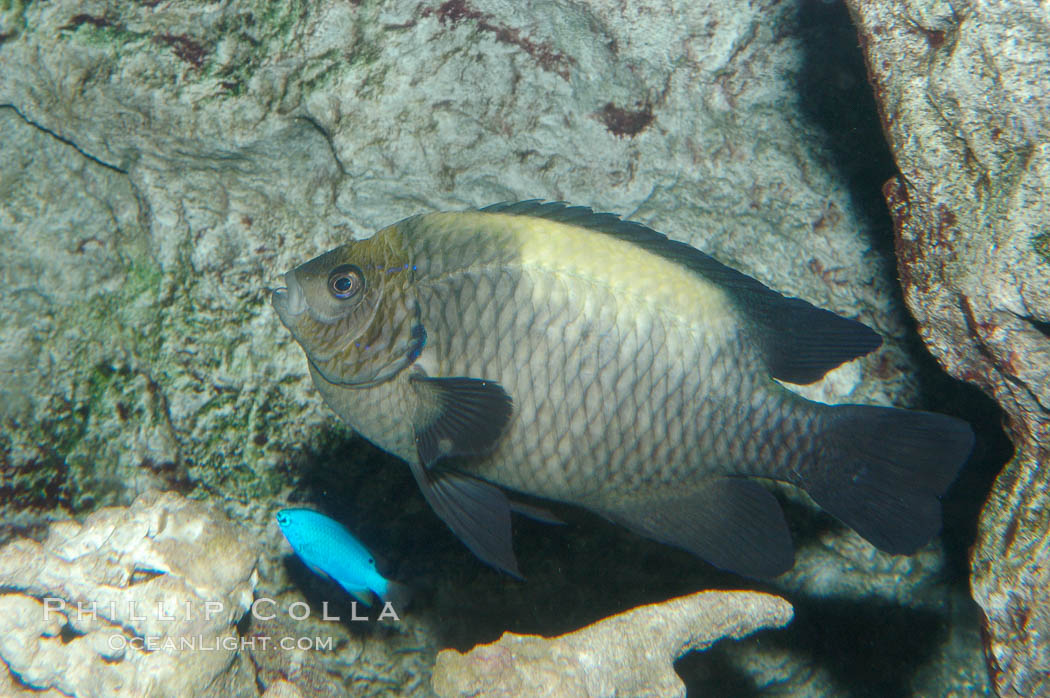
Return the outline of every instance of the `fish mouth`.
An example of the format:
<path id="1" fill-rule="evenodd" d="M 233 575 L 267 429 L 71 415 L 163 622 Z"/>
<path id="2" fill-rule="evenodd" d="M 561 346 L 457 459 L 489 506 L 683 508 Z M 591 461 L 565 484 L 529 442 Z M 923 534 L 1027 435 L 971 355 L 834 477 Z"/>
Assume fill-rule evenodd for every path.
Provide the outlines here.
<path id="1" fill-rule="evenodd" d="M 305 296 L 299 283 L 295 277 L 294 272 L 290 271 L 284 275 L 286 287 L 275 288 L 271 295 L 271 302 L 281 319 L 287 324 L 287 320 L 297 317 L 307 310 L 307 306 Z"/>

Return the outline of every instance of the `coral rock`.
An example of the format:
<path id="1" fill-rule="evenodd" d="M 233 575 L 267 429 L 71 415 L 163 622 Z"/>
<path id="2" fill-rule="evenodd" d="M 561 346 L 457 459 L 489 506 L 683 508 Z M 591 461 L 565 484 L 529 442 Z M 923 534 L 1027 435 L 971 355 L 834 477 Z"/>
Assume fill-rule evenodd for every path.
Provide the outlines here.
<path id="1" fill-rule="evenodd" d="M 170 493 L 146 493 L 127 508 L 103 508 L 90 515 L 83 524 L 65 522 L 53 524 L 44 543 L 19 538 L 0 549 L 0 657 L 12 682 L 37 691 L 56 690 L 67 696 L 177 696 L 198 695 L 257 696 L 253 673 L 240 649 L 236 625 L 253 600 L 257 551 L 224 517 L 205 506 Z"/>
<path id="2" fill-rule="evenodd" d="M 884 190 L 894 218 L 899 270 L 905 298 L 927 346 L 951 374 L 978 385 L 998 401 L 1006 415 L 1006 429 L 1015 447 L 1015 456 L 999 475 L 981 515 L 977 542 L 972 554 L 972 592 L 986 617 L 987 653 L 993 681 L 1000 695 L 1047 695 L 1050 688 L 1050 538 L 1050 292 L 1047 222 L 1050 218 L 1050 14 L 1039 0 L 958 3 L 851 0 L 884 124 L 901 175 L 887 183 Z"/>
<path id="3" fill-rule="evenodd" d="M 506 633 L 497 642 L 476 647 L 464 655 L 451 649 L 439 652 L 433 678 L 433 688 L 441 696 L 573 696 L 686 696 L 685 687 L 673 668 L 673 663 L 687 652 L 706 649 L 722 638 L 741 638 L 763 628 L 784 626 L 794 617 L 789 603 L 777 596 L 748 592 L 702 592 L 660 603 L 642 606 L 595 623 L 575 632 L 550 639 Z"/>
<path id="4" fill-rule="evenodd" d="M 294 685 L 285 681 L 281 680 L 270 685 L 262 695 L 262 698 L 303 698 L 302 692 Z"/>

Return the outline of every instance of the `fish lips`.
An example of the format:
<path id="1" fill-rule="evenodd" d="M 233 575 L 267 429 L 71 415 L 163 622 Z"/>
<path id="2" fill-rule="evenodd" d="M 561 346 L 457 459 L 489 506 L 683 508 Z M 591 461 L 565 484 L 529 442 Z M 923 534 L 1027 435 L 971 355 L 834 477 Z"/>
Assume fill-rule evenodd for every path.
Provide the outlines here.
<path id="1" fill-rule="evenodd" d="M 303 314 L 307 309 L 306 299 L 301 286 L 295 277 L 294 272 L 289 272 L 284 275 L 286 287 L 280 287 L 271 292 L 271 302 L 282 322 L 287 327 L 291 328 L 293 320 Z"/>

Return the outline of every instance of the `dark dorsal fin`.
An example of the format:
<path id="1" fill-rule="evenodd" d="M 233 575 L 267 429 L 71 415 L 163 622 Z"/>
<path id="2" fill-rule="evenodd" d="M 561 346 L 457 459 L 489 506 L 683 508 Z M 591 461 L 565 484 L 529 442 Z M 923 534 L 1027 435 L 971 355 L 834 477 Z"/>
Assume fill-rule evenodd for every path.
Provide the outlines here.
<path id="1" fill-rule="evenodd" d="M 569 205 L 563 202 L 528 201 L 499 203 L 480 209 L 484 212 L 536 217 L 586 228 L 615 236 L 684 266 L 726 290 L 737 306 L 750 320 L 755 337 L 762 349 L 770 372 L 776 378 L 798 384 L 812 383 L 836 366 L 870 352 L 880 346 L 882 337 L 864 324 L 816 307 L 801 299 L 785 297 L 754 279 L 719 262 L 708 255 L 684 243 L 673 240 L 639 223 L 623 220 L 611 213 L 596 213 L 587 207 Z"/>

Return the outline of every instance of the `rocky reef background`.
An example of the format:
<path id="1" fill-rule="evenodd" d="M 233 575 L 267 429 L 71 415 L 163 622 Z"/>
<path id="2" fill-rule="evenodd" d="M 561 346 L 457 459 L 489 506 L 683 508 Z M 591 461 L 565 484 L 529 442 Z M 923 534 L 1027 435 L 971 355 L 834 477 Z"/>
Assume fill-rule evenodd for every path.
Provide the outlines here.
<path id="1" fill-rule="evenodd" d="M 309 624 L 339 637 L 336 649 L 300 660 L 260 655 L 249 664 L 262 688 L 296 676 L 305 695 L 427 693 L 436 650 L 492 642 L 504 631 L 558 635 L 627 608 L 706 588 L 755 588 L 784 595 L 796 609 L 791 626 L 685 659 L 677 665 L 692 690 L 782 695 L 974 695 L 1039 687 L 1047 665 L 1035 639 L 1045 618 L 1043 487 L 1036 464 L 1046 461 L 1047 310 L 1046 137 L 1046 10 L 1033 0 L 1002 16 L 996 3 L 848 3 L 817 0 L 709 3 L 551 0 L 527 5 L 496 0 L 137 2 L 0 0 L 0 455 L 0 540 L 43 540 L 49 523 L 132 502 L 146 490 L 163 489 L 210 501 L 259 548 L 255 594 L 314 604 L 343 595 L 286 556 L 271 514 L 289 501 L 308 501 L 344 522 L 376 551 L 385 571 L 418 587 L 415 606 L 399 624 Z M 946 501 L 946 538 L 908 559 L 882 555 L 788 489 L 783 491 L 798 549 L 796 569 L 768 585 L 719 574 L 689 556 L 632 536 L 583 513 L 558 510 L 570 525 L 515 524 L 524 584 L 485 569 L 436 521 L 401 464 L 354 437 L 325 410 L 308 382 L 305 361 L 270 310 L 266 295 L 280 273 L 315 254 L 413 213 L 533 197 L 565 200 L 623 214 L 693 244 L 784 292 L 867 322 L 887 339 L 883 349 L 834 373 L 808 393 L 821 399 L 915 406 L 958 414 L 976 424 L 978 451 Z M 1000 478 L 977 531 L 978 511 L 1008 451 L 995 405 L 942 374 L 937 362 L 989 392 L 1006 410 L 1017 455 Z M 977 55 L 1000 42 L 1013 50 L 985 66 L 986 82 L 966 83 Z M 1004 99 L 973 100 L 985 83 L 1007 86 Z M 967 550 L 976 538 L 973 587 L 980 608 L 969 599 Z M 990 684 L 980 638 L 982 616 L 994 675 Z M 888 214 L 880 189 L 900 169 L 888 191 L 894 216 Z M 953 311 L 969 298 L 972 317 Z"/>
<path id="2" fill-rule="evenodd" d="M 924 342 L 951 374 L 980 386 L 1002 406 L 1015 454 L 999 476 L 981 513 L 972 561 L 971 589 L 984 614 L 987 659 L 996 691 L 1003 696 L 1050 694 L 1050 648 L 1044 639 L 1050 631 L 1050 512 L 1047 506 L 1050 467 L 1050 52 L 1050 7 L 1045 3 L 1023 0 L 1016 2 L 919 3 L 851 2 L 884 126 L 900 172 L 883 187 L 894 222 L 895 241 L 902 288 Z"/>

